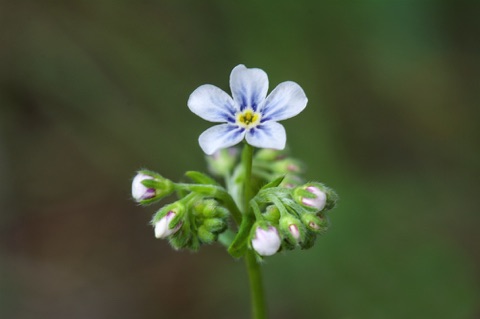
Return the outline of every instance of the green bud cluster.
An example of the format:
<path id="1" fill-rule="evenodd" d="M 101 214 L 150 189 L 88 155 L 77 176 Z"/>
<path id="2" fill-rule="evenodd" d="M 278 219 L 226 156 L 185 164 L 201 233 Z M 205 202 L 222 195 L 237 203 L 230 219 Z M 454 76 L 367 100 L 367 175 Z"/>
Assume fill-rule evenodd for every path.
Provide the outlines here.
<path id="1" fill-rule="evenodd" d="M 164 206 L 154 214 L 151 223 L 155 228 L 155 237 L 168 239 L 173 249 L 183 249 L 198 250 L 201 245 L 214 243 L 218 241 L 227 246 L 230 254 L 238 259 L 249 249 L 254 249 L 259 259 L 274 254 L 280 250 L 307 249 L 312 247 L 317 237 L 325 232 L 329 226 L 327 212 L 335 207 L 338 197 L 332 189 L 319 182 L 305 182 L 302 176 L 304 165 L 296 159 L 289 157 L 287 152 L 268 149 L 259 149 L 253 156 L 251 180 L 245 181 L 244 165 L 238 161 L 239 157 L 237 149 L 222 149 L 207 159 L 209 169 L 213 175 L 224 178 L 225 187 L 211 177 L 200 172 L 190 171 L 185 174 L 194 183 L 175 183 L 150 170 L 140 170 L 132 182 L 132 196 L 142 205 L 149 204 L 175 192 L 179 200 Z M 253 197 L 249 203 L 243 202 L 244 183 L 250 184 Z M 231 216 L 239 228 L 232 227 L 228 220 Z"/>
<path id="2" fill-rule="evenodd" d="M 333 190 L 319 183 L 311 182 L 292 189 L 280 186 L 274 187 L 265 187 L 260 190 L 253 200 L 252 206 L 256 212 L 255 216 L 257 221 L 261 221 L 278 229 L 282 241 L 281 248 L 284 250 L 291 250 L 296 248 L 307 249 L 312 247 L 318 235 L 324 234 L 329 226 L 329 221 L 326 213 L 335 206 L 338 197 Z"/>
<path id="3" fill-rule="evenodd" d="M 164 231 L 159 238 L 168 238 L 172 247 L 176 249 L 180 249 L 187 248 L 193 250 L 197 250 L 201 244 L 210 244 L 218 240 L 218 235 L 225 231 L 227 227 L 227 218 L 229 214 L 228 210 L 219 204 L 217 200 L 211 198 L 207 198 L 194 194 L 190 194 L 182 199 L 161 208 L 152 218 L 151 224 L 156 227 L 160 225 L 163 218 L 167 218 L 168 214 L 175 216 L 169 220 L 168 231 Z"/>
<path id="4" fill-rule="evenodd" d="M 148 170 L 139 170 L 132 182 L 132 196 L 140 205 L 148 205 L 176 192 L 178 200 L 164 206 L 155 213 L 150 223 L 155 227 L 155 237 L 168 239 L 172 247 L 176 249 L 187 249 L 196 250 L 203 244 L 211 244 L 218 240 L 218 236 L 228 228 L 228 218 L 233 210 L 236 215 L 240 215 L 231 197 L 223 187 L 210 177 L 199 172 L 190 171 L 185 174 L 195 183 L 188 184 L 172 182 L 155 172 Z M 225 206 L 231 207 L 228 210 Z"/>

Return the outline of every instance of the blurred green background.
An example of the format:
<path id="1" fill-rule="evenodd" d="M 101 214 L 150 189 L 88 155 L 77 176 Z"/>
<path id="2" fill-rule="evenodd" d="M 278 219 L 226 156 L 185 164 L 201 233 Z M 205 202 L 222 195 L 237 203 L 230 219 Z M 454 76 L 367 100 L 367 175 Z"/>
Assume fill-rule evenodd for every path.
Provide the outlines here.
<path id="1" fill-rule="evenodd" d="M 0 318 L 247 318 L 250 314 L 246 276 L 242 262 L 232 260 L 219 245 L 204 247 L 197 253 L 172 251 L 166 241 L 156 240 L 148 223 L 157 206 L 140 209 L 130 199 L 130 182 L 136 170 L 145 166 L 177 181 L 186 170 L 206 170 L 197 137 L 210 124 L 192 114 L 185 105 L 190 93 L 201 84 L 212 83 L 228 91 L 228 77 L 232 68 L 240 63 L 267 71 L 272 88 L 285 79 L 298 82 L 310 98 L 306 111 L 284 123 L 293 155 L 308 163 L 307 178 L 319 180 L 336 189 L 342 201 L 331 215 L 333 227 L 311 250 L 290 252 L 269 258 L 263 269 L 271 318 L 479 318 L 479 247 L 480 107 L 480 6 L 478 1 L 253 1 L 25 1 L 0 1 Z"/>

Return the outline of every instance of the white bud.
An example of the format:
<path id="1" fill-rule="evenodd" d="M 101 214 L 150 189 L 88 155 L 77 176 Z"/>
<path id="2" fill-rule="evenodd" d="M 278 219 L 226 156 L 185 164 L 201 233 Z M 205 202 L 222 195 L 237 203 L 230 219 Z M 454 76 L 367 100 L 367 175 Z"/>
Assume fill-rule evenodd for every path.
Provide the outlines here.
<path id="1" fill-rule="evenodd" d="M 325 207 L 327 197 L 325 193 L 318 188 L 314 186 L 309 186 L 304 190 L 306 190 L 316 196 L 314 197 L 316 198 L 310 198 L 304 197 L 302 198 L 302 202 L 304 205 L 312 207 L 320 211 Z"/>
<path id="2" fill-rule="evenodd" d="M 169 225 L 172 220 L 175 216 L 176 215 L 174 211 L 169 211 L 166 215 L 157 222 L 155 224 L 155 237 L 158 238 L 165 238 L 175 233 L 180 229 L 181 225 L 181 223 L 177 224 L 175 228 L 171 229 L 170 230 Z"/>
<path id="3" fill-rule="evenodd" d="M 142 173 L 138 173 L 134 178 L 132 182 L 132 197 L 138 202 L 155 197 L 156 193 L 155 194 L 155 189 L 146 187 L 142 183 L 142 181 L 147 180 L 153 180 L 153 177 Z"/>
<path id="4" fill-rule="evenodd" d="M 257 227 L 255 234 L 255 236 L 252 240 L 252 245 L 254 249 L 259 255 L 264 256 L 270 256 L 274 254 L 279 250 L 281 243 L 281 239 L 276 228 L 271 226 L 266 230 L 261 228 L 262 227 Z"/>

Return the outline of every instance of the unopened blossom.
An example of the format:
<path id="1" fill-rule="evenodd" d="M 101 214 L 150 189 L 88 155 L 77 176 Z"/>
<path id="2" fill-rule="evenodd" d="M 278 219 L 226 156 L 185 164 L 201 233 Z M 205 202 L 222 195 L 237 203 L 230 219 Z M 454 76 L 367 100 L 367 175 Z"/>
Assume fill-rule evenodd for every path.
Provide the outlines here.
<path id="1" fill-rule="evenodd" d="M 181 226 L 181 222 L 173 228 L 169 228 L 169 225 L 172 220 L 175 216 L 175 212 L 171 211 L 169 211 L 166 215 L 157 222 L 156 222 L 154 226 L 155 236 L 157 238 L 165 238 L 177 232 Z"/>
<path id="2" fill-rule="evenodd" d="M 153 177 L 142 173 L 138 173 L 134 178 L 132 182 L 132 197 L 133 197 L 135 201 L 139 202 L 145 200 L 155 197 L 156 193 L 155 189 L 144 186 L 142 182 L 145 180 L 153 180 Z"/>
<path id="3" fill-rule="evenodd" d="M 255 235 L 251 242 L 253 248 L 259 255 L 264 256 L 270 256 L 275 254 L 279 250 L 281 243 L 281 239 L 276 228 L 272 226 L 270 226 L 266 229 L 259 227 L 256 228 Z"/>
<path id="4" fill-rule="evenodd" d="M 290 224 L 288 228 L 290 233 L 294 239 L 299 240 L 300 238 L 300 232 L 297 225 L 293 224 Z"/>
<path id="5" fill-rule="evenodd" d="M 319 211 L 321 211 L 325 206 L 327 199 L 326 193 L 322 191 L 318 188 L 314 186 L 309 186 L 304 189 L 314 195 L 312 198 L 307 197 L 303 197 L 301 200 L 304 205 L 311 207 Z"/>
<path id="6" fill-rule="evenodd" d="M 285 148 L 286 140 L 286 133 L 284 127 L 277 122 L 297 115 L 305 108 L 308 100 L 303 90 L 297 83 L 289 81 L 281 83 L 267 96 L 268 86 L 268 76 L 263 70 L 255 68 L 247 68 L 243 65 L 238 65 L 232 71 L 230 77 L 230 87 L 233 98 L 216 86 L 208 84 L 199 87 L 190 95 L 188 106 L 193 113 L 210 122 L 223 123 L 212 127 L 203 132 L 199 138 L 199 143 L 202 149 L 206 154 L 210 155 L 221 149 L 235 145 L 245 138 L 248 144 L 260 148 L 268 148 L 280 150 Z"/>

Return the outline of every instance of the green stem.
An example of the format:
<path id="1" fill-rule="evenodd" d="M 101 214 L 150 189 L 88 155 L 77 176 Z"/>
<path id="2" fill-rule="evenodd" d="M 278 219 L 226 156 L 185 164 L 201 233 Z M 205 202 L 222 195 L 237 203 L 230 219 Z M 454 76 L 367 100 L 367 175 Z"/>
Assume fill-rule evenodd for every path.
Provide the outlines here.
<path id="1" fill-rule="evenodd" d="M 252 313 L 254 319 L 266 319 L 267 317 L 263 287 L 262 280 L 262 276 L 260 266 L 256 259 L 255 253 L 251 250 L 247 250 L 245 257 L 245 261 L 249 277 L 250 291 L 251 295 Z"/>
<path id="2" fill-rule="evenodd" d="M 260 266 L 256 259 L 256 255 L 252 250 L 248 249 L 245 255 L 245 261 L 249 278 L 251 297 L 251 302 L 253 319 L 267 319 L 266 310 L 261 271 Z M 242 154 L 242 162 L 244 173 L 244 178 L 243 209 L 246 215 L 253 215 L 253 211 L 250 207 L 250 201 L 253 197 L 251 183 L 253 152 L 253 147 L 246 143 Z"/>
<path id="3" fill-rule="evenodd" d="M 252 192 L 251 182 L 252 170 L 253 152 L 253 148 L 250 144 L 245 143 L 244 149 L 242 155 L 242 163 L 244 171 L 244 194 L 243 209 L 247 215 L 248 214 L 251 213 L 249 209 L 249 203 L 252 197 L 253 197 Z"/>

